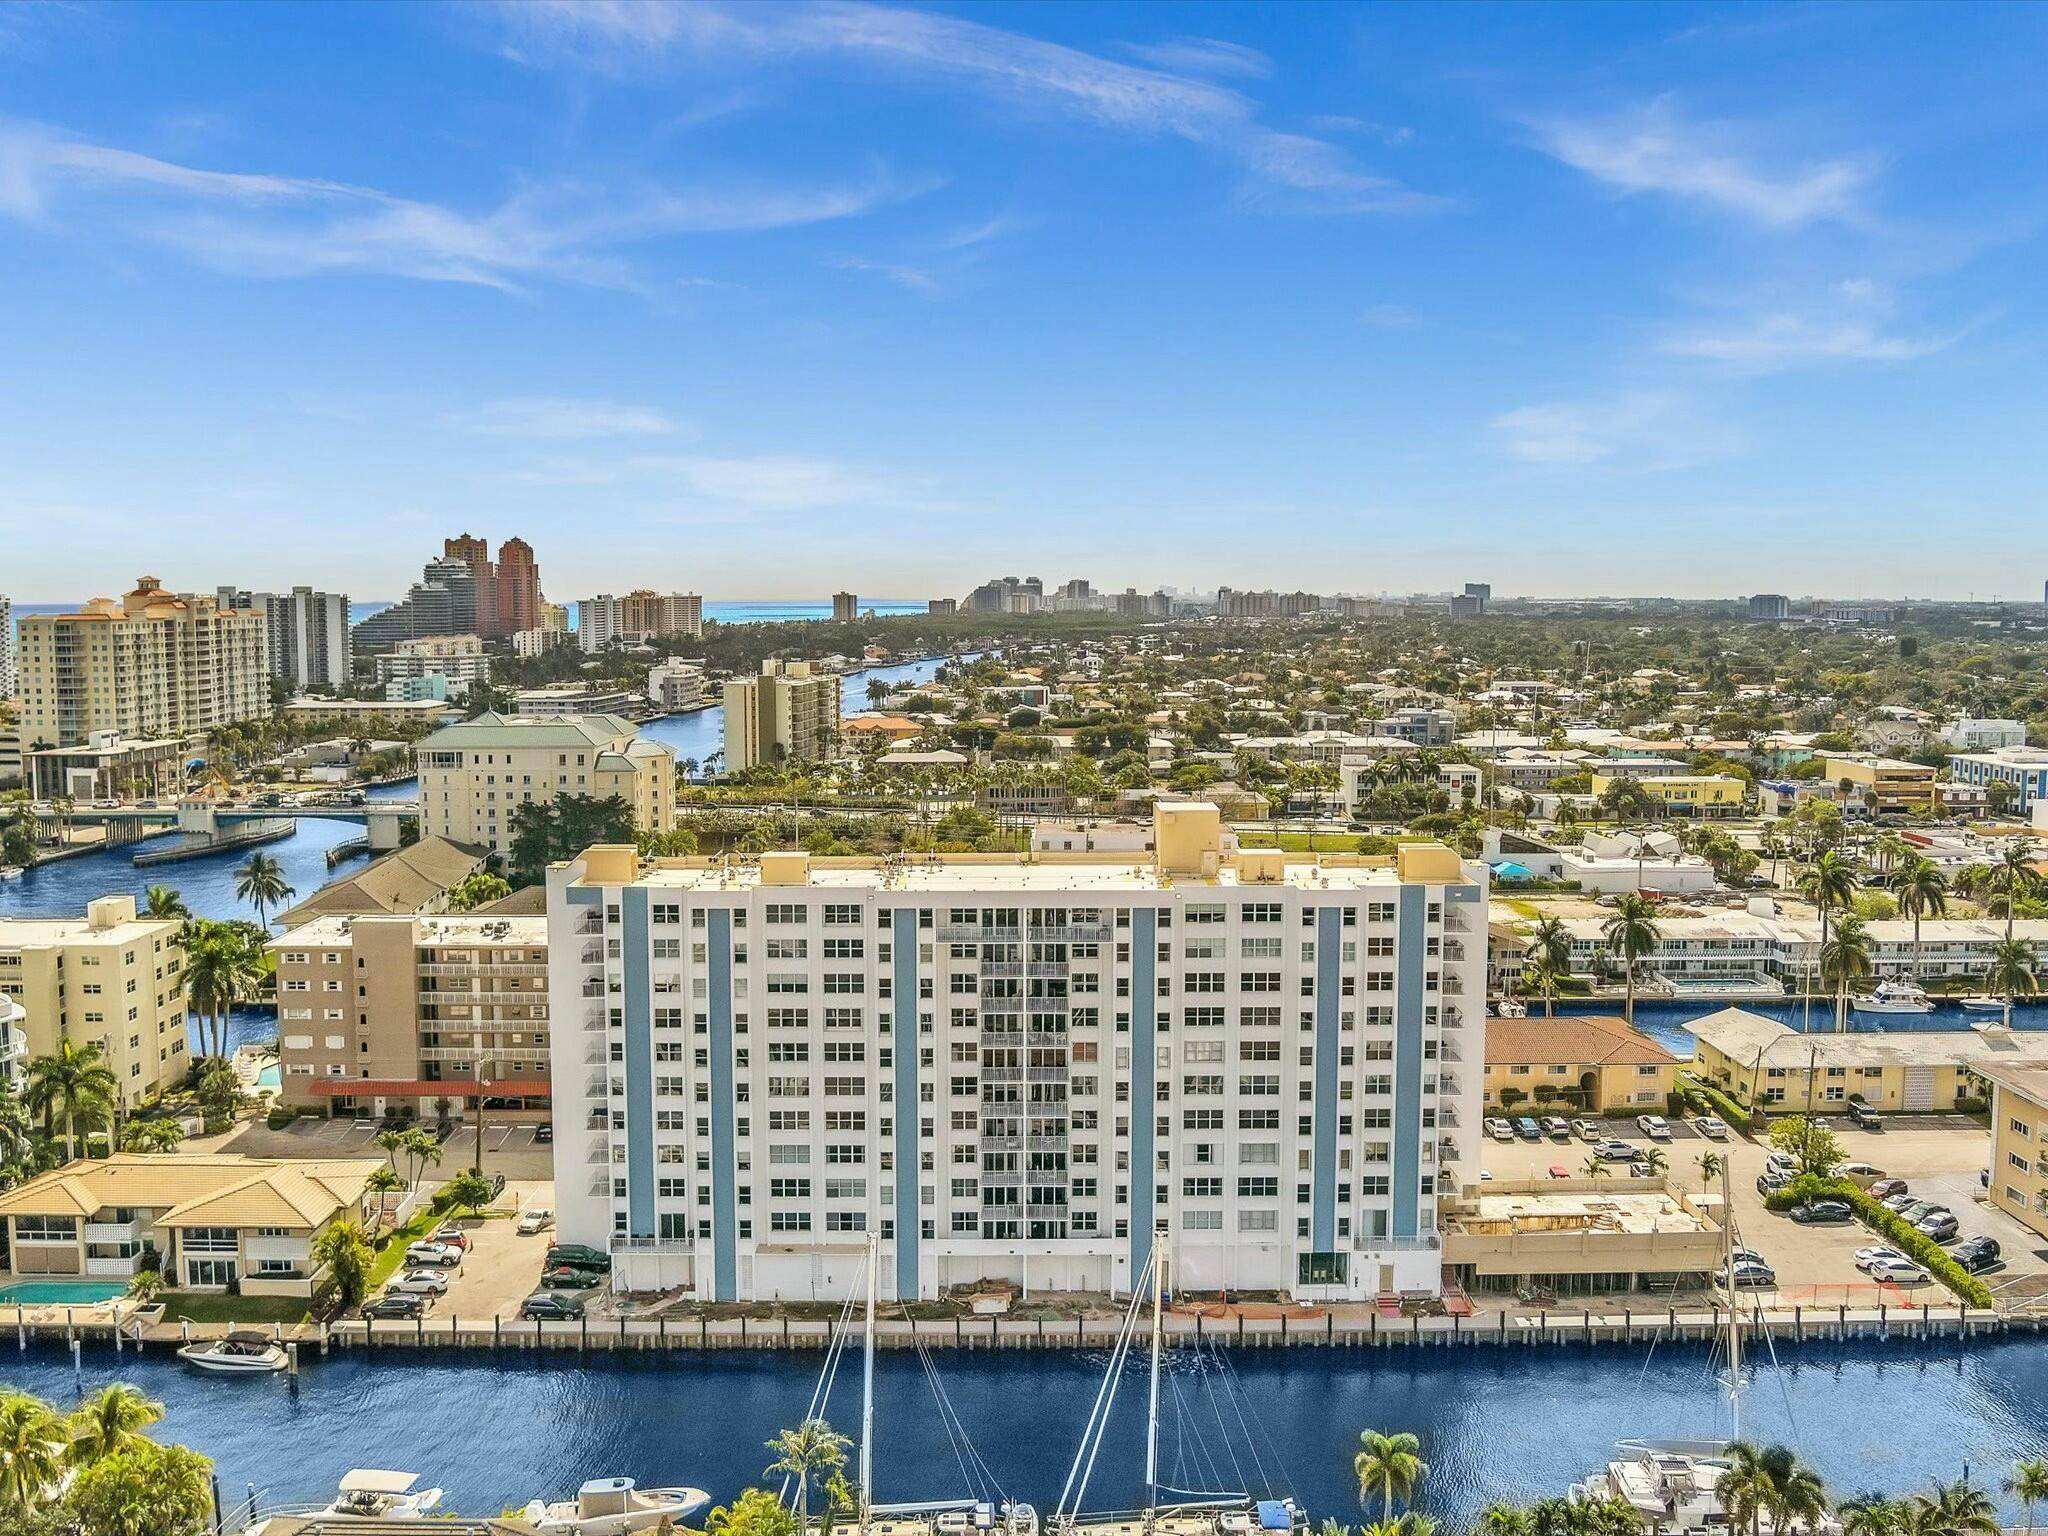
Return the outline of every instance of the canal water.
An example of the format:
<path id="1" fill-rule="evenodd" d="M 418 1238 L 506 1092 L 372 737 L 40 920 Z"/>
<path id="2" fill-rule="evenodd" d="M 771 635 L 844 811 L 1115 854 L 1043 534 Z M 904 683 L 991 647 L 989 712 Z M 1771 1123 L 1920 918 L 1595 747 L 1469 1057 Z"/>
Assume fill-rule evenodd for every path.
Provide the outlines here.
<path id="1" fill-rule="evenodd" d="M 1633 1017 L 1638 1028 L 1681 1057 L 1691 1057 L 1696 1044 L 1691 1024 L 1730 1005 L 1777 1020 L 1795 1031 L 1833 1032 L 1835 1007 L 1831 998 L 1814 997 L 1809 1006 L 1803 999 L 1757 1001 L 1709 998 L 1638 1000 Z M 1951 1004 L 1939 1004 L 1931 1013 L 1877 1015 L 1849 1012 L 1850 1031 L 1953 1031 L 1966 1029 L 1988 1017 Z M 2048 1028 L 2048 1002 L 2030 1001 L 2017 1004 L 2011 1013 L 2015 1030 Z M 1596 1003 L 1559 1002 L 1558 1016 L 1581 1015 L 1620 1017 L 1624 1010 L 1619 1000 Z M 1541 1016 L 1542 1006 L 1532 1003 L 1531 1014 Z"/>
<path id="2" fill-rule="evenodd" d="M 229 1500 L 255 1487 L 280 1502 L 326 1499 L 350 1467 L 402 1468 L 447 1491 L 447 1508 L 487 1516 L 539 1494 L 566 1498 L 584 1478 L 608 1474 L 703 1487 L 721 1501 L 762 1478 L 768 1437 L 805 1415 L 820 1357 L 739 1351 L 694 1355 L 344 1353 L 308 1365 L 299 1384 L 195 1375 L 161 1352 L 139 1360 L 91 1344 L 76 1382 L 68 1355 L 42 1346 L 0 1358 L 0 1381 L 66 1405 L 111 1380 L 130 1380 L 170 1409 L 160 1432 L 213 1456 Z M 1423 1505 L 1458 1527 L 1489 1501 L 1554 1495 L 1604 1462 L 1623 1436 L 1706 1436 L 1728 1432 L 1704 1347 L 1533 1347 L 1176 1353 L 1162 1389 L 1161 1481 L 1182 1489 L 1292 1490 L 1316 1519 L 1362 1520 L 1350 1465 L 1360 1429 L 1412 1430 L 1430 1467 Z M 2048 1453 L 2048 1350 L 2032 1339 L 1807 1345 L 1758 1370 L 1743 1407 L 1747 1436 L 1790 1443 L 1816 1465 L 1837 1497 L 1872 1489 L 1901 1494 L 1968 1471 L 2018 1519 L 1998 1485 L 2014 1458 Z M 1000 1488 L 1047 1511 L 1056 1501 L 1105 1361 L 1098 1354 L 943 1351 L 932 1356 L 951 1408 Z M 918 1359 L 888 1350 L 877 1361 L 877 1498 L 945 1497 L 981 1487 L 964 1473 Z M 1136 1361 L 1122 1383 L 1090 1493 L 1091 1508 L 1141 1503 L 1145 1378 Z M 859 1428 L 859 1361 L 845 1360 L 827 1416 L 847 1433 Z"/>

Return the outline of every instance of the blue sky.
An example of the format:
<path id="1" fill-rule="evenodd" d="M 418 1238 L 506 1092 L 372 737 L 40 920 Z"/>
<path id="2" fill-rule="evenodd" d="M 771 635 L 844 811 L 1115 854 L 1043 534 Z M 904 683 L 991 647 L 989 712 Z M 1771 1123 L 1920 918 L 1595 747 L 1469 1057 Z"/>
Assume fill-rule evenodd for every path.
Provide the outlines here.
<path id="1" fill-rule="evenodd" d="M 142 569 L 183 587 L 301 581 L 392 597 L 449 531 L 527 536 L 556 598 L 652 582 L 728 597 L 952 593 L 1000 571 L 1124 584 L 1410 591 L 1487 578 L 1498 592 L 2037 594 L 2048 570 L 2039 453 L 2048 401 L 2042 270 L 2048 11 L 2040 8 L 814 5 L 16 6 L 0 3 L 0 585 L 24 601 L 118 590 Z"/>

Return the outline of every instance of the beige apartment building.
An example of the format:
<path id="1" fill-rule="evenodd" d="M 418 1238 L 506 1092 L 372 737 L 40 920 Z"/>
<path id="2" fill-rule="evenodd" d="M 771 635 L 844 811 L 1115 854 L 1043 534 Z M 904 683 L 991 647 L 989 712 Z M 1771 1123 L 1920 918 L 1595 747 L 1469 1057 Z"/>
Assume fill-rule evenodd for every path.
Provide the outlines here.
<path id="1" fill-rule="evenodd" d="M 725 727 L 724 770 L 734 772 L 764 764 L 828 760 L 836 754 L 840 728 L 840 681 L 835 675 L 814 671 L 811 662 L 770 660 L 764 661 L 759 676 L 729 679 L 724 686 Z"/>
<path id="2" fill-rule="evenodd" d="M 418 741 L 414 753 L 419 775 L 421 834 L 506 853 L 514 837 L 513 811 L 520 804 L 551 801 L 558 794 L 597 799 L 619 796 L 631 809 L 637 831 L 667 832 L 674 827 L 676 759 L 670 748 L 640 736 L 632 723 L 611 714 L 530 718 L 492 712 L 446 728 Z"/>
<path id="3" fill-rule="evenodd" d="M 183 1078 L 190 1064 L 186 1045 L 184 959 L 179 922 L 138 918 L 134 897 L 122 894 L 92 901 L 82 919 L 0 918 L 0 993 L 20 1005 L 28 1056 L 51 1054 L 61 1039 L 100 1043 L 117 1081 L 123 1108 L 145 1102 Z"/>
<path id="4" fill-rule="evenodd" d="M 188 735 L 271 713 L 268 620 L 263 610 L 221 608 L 213 598 L 169 594 L 155 577 L 144 576 L 121 601 L 98 597 L 73 613 L 26 615 L 19 624 L 23 738 L 26 745 L 71 746 L 100 731 L 113 731 L 136 741 Z"/>
<path id="5" fill-rule="evenodd" d="M 1992 1144 L 1988 1198 L 2032 1231 L 2048 1238 L 2048 1066 L 1999 1066 L 1981 1069 L 1994 1088 L 1991 1108 Z"/>
<path id="6" fill-rule="evenodd" d="M 545 1119 L 549 1098 L 549 1024 L 546 919 L 542 916 L 323 916 L 276 939 L 282 1098 L 291 1107 L 339 1116 L 379 1118 L 402 1107 L 429 1116 L 475 1113 L 480 1079 L 491 1117 Z"/>

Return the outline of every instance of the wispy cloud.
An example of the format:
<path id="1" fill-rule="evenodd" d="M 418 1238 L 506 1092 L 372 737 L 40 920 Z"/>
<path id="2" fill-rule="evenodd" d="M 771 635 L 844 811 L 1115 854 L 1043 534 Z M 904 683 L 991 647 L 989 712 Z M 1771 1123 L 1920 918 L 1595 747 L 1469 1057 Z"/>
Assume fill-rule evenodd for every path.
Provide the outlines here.
<path id="1" fill-rule="evenodd" d="M 630 286 L 635 282 L 624 253 L 642 242 L 678 235 L 757 232 L 848 219 L 922 192 L 930 183 L 903 184 L 877 168 L 850 185 L 802 189 L 769 187 L 676 189 L 657 186 L 614 191 L 569 184 L 535 185 L 482 212 L 469 212 L 337 181 L 196 168 L 36 127 L 0 125 L 0 214 L 45 224 L 74 217 L 177 248 L 204 264 L 247 275 L 290 277 L 356 272 L 516 289 L 534 279 Z"/>
<path id="2" fill-rule="evenodd" d="M 958 228 L 941 237 L 938 243 L 941 249 L 950 251 L 967 249 L 995 240 L 1020 228 L 1023 222 L 1011 214 L 998 214 L 987 219 Z"/>
<path id="3" fill-rule="evenodd" d="M 1117 130 L 1183 139 L 1221 153 L 1242 168 L 1249 189 L 1299 208 L 1330 212 L 1417 212 L 1441 206 L 1444 201 L 1369 172 L 1331 142 L 1269 128 L 1249 96 L 1196 74 L 1132 64 L 938 12 L 835 0 L 773 6 L 735 7 L 667 0 L 620 3 L 616 0 L 508 0 L 497 8 L 514 56 L 536 62 L 563 56 L 609 68 L 686 53 L 706 57 L 813 58 L 867 65 L 962 87 Z M 1220 55 L 1212 44 L 1205 54 L 1211 72 Z"/>
<path id="4" fill-rule="evenodd" d="M 1266 78 L 1274 73 L 1274 61 L 1262 51 L 1234 42 L 1206 37 L 1181 37 L 1160 42 L 1143 44 L 1129 43 L 1124 45 L 1125 52 L 1149 65 L 1175 73 L 1246 78 Z"/>
<path id="5" fill-rule="evenodd" d="M 531 440 L 550 440 L 671 435 L 679 430 L 678 424 L 663 412 L 649 407 L 607 401 L 553 397 L 518 397 L 491 402 L 468 411 L 451 413 L 443 418 L 445 425 L 475 434 Z"/>
<path id="6" fill-rule="evenodd" d="M 1782 164 L 1767 164 L 1754 129 L 1727 122 L 1687 121 L 1668 99 L 1661 98 L 1633 111 L 1598 119 L 1553 118 L 1533 124 L 1538 148 L 1627 195 L 1653 193 L 1702 204 L 1772 228 L 1794 228 L 1824 221 L 1851 222 L 1862 217 L 1864 197 L 1876 168 L 1862 157 L 1803 160 L 1781 156 Z"/>
<path id="7" fill-rule="evenodd" d="M 1405 125 L 1388 124 L 1347 114 L 1321 114 L 1309 119 L 1311 125 L 1325 131 L 1355 134 L 1372 138 L 1391 146 L 1400 146 L 1412 142 L 1415 137 L 1414 129 Z"/>
<path id="8" fill-rule="evenodd" d="M 1407 306 L 1399 303 L 1377 303 L 1367 307 L 1361 314 L 1362 323 L 1373 329 L 1410 329 L 1419 327 L 1427 323 L 1424 318 Z"/>
<path id="9" fill-rule="evenodd" d="M 877 274 L 900 286 L 921 292 L 930 293 L 936 289 L 936 279 L 932 271 L 907 264 L 875 260 L 854 256 L 842 255 L 832 259 L 830 264 L 839 270 Z"/>
<path id="10" fill-rule="evenodd" d="M 1702 410 L 1688 395 L 1668 390 L 1641 390 L 1594 402 L 1550 402 L 1523 407 L 1498 416 L 1490 423 L 1497 443 L 1511 459 L 1547 469 L 1671 470 L 1731 457 L 1748 448 L 1745 435 Z"/>
<path id="11" fill-rule="evenodd" d="M 1799 303 L 1752 307 L 1732 319 L 1673 329 L 1664 336 L 1660 348 L 1668 354 L 1716 363 L 1740 374 L 1761 375 L 1843 363 L 1897 363 L 1911 361 L 1943 351 L 1983 321 L 1937 333 L 1907 334 L 1893 327 L 1894 300 L 1889 287 L 1868 278 L 1846 280 Z"/>

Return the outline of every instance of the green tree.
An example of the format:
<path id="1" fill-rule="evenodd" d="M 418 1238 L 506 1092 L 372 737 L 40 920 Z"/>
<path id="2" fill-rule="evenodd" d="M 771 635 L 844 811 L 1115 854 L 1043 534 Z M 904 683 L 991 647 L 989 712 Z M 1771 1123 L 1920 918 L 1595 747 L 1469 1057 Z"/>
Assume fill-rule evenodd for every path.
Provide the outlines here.
<path id="1" fill-rule="evenodd" d="M 129 1120 L 123 1127 L 120 1140 L 120 1149 L 125 1152 L 138 1153 L 156 1153 L 174 1151 L 183 1139 L 183 1129 L 178 1120 L 165 1116 Z"/>
<path id="2" fill-rule="evenodd" d="M 1999 1536 L 2001 1528 L 1992 1502 L 1984 1492 L 1965 1479 L 1951 1483 L 1935 1482 L 1931 1493 L 1914 1496 L 1909 1507 L 1908 1522 L 1915 1536 Z"/>
<path id="3" fill-rule="evenodd" d="M 1836 997 L 1836 1029 L 1842 1028 L 1846 1017 L 1848 991 L 1851 981 L 1869 976 L 1872 970 L 1871 942 L 1863 918 L 1844 914 L 1830 939 L 1823 944 L 1820 954 L 1821 977 Z"/>
<path id="4" fill-rule="evenodd" d="M 1382 1521 L 1391 1519 L 1395 1500 L 1410 1501 L 1429 1470 L 1419 1453 L 1420 1447 L 1417 1436 L 1406 1432 L 1388 1434 L 1374 1429 L 1360 1432 L 1361 1449 L 1354 1455 L 1354 1471 L 1358 1484 L 1360 1501 L 1362 1505 L 1376 1495 L 1380 1498 Z"/>
<path id="5" fill-rule="evenodd" d="M 466 876 L 450 889 L 448 895 L 448 909 L 453 912 L 466 913 L 501 900 L 511 894 L 511 887 L 503 877 L 489 871 L 477 870 Z"/>
<path id="6" fill-rule="evenodd" d="M 366 1182 L 366 1191 L 382 1196 L 403 1187 L 404 1182 L 393 1166 L 388 1164 L 372 1170 Z M 382 1226 L 385 1202 L 380 1198 L 377 1203 L 376 1212 L 372 1229 L 373 1233 Z"/>
<path id="7" fill-rule="evenodd" d="M 1523 995 L 1542 998 L 1546 1017 L 1554 1017 L 1555 1000 L 1565 973 L 1558 971 L 1548 956 L 1532 952 L 1523 965 L 1520 977 L 1519 988 Z"/>
<path id="8" fill-rule="evenodd" d="M 270 967 L 261 936 L 252 925 L 196 918 L 186 923 L 183 933 L 189 1007 L 211 1019 L 212 1055 L 223 1058 L 226 1054 L 227 1020 L 234 1007 L 256 995 Z"/>
<path id="9" fill-rule="evenodd" d="M 2016 1461 L 2009 1476 L 2004 1483 L 2004 1490 L 2020 1500 L 2025 1513 L 2025 1529 L 2027 1536 L 2031 1536 L 2035 1526 L 2035 1510 L 2037 1505 L 2048 1500 L 2048 1460 L 2029 1458 Z"/>
<path id="10" fill-rule="evenodd" d="M 1797 888 L 1813 902 L 1821 919 L 1821 951 L 1825 953 L 1830 936 L 1832 913 L 1847 910 L 1860 884 L 1860 877 L 1853 861 L 1839 849 L 1827 848 L 1798 877 Z"/>
<path id="11" fill-rule="evenodd" d="M 1836 1508 L 1837 1517 L 1842 1523 L 1844 1536 L 1897 1536 L 1904 1523 L 1905 1509 L 1901 1502 L 1876 1492 L 1868 1492 L 1841 1501 Z"/>
<path id="12" fill-rule="evenodd" d="M 269 926 L 268 915 L 271 908 L 281 905 L 296 894 L 295 888 L 286 882 L 281 864 L 274 856 L 258 851 L 251 854 L 247 861 L 235 870 L 235 889 L 238 897 L 248 902 L 256 910 L 258 927 L 267 934 Z"/>
<path id="13" fill-rule="evenodd" d="M 43 1116 L 46 1126 L 55 1118 L 62 1121 L 67 1162 L 80 1156 L 79 1132 L 88 1136 L 111 1125 L 115 1111 L 117 1081 L 98 1042 L 81 1043 L 61 1038 L 52 1054 L 32 1059 L 28 1065 L 24 1098 L 30 1110 Z"/>
<path id="14" fill-rule="evenodd" d="M 2038 990 L 2039 981 L 2034 951 L 2028 939 L 2006 938 L 1994 945 L 1987 980 L 1991 991 L 2010 1000 L 2021 995 L 2029 995 Z"/>
<path id="15" fill-rule="evenodd" d="M 491 1199 L 491 1186 L 483 1176 L 475 1171 L 466 1170 L 445 1181 L 438 1192 L 438 1200 L 448 1209 L 465 1208 L 477 1211 L 488 1205 Z"/>
<path id="16" fill-rule="evenodd" d="M 151 919 L 185 920 L 192 915 L 182 895 L 176 888 L 163 885 L 150 885 L 145 892 L 142 915 Z"/>
<path id="17" fill-rule="evenodd" d="M 1949 884 L 1947 874 L 1930 860 L 1922 857 L 1904 863 L 1893 878 L 1893 887 L 1900 909 L 1913 922 L 1913 976 L 1917 982 L 1922 970 L 1921 926 L 1923 918 L 1945 916 Z"/>
<path id="18" fill-rule="evenodd" d="M 2014 923 L 2018 904 L 2038 887 L 2039 877 L 2033 867 L 2035 851 L 2029 839 L 2016 837 L 2008 840 L 1991 866 L 1986 884 L 2002 904 L 2005 921 L 2005 939 L 2010 942 L 2014 935 Z"/>
<path id="19" fill-rule="evenodd" d="M 1722 1154 L 1711 1151 L 1699 1153 L 1695 1160 L 1700 1172 L 1703 1193 L 1708 1190 L 1723 1171 L 1725 1164 Z"/>
<path id="20" fill-rule="evenodd" d="M 65 1474 L 68 1435 L 62 1420 L 47 1404 L 29 1394 L 0 1387 L 0 1511 L 26 1511 L 38 1505 Z"/>
<path id="21" fill-rule="evenodd" d="M 764 1476 L 782 1476 L 796 1481 L 796 1516 L 800 1525 L 807 1520 L 810 1487 L 814 1480 L 822 1479 L 844 1466 L 850 1441 L 822 1419 L 808 1419 L 797 1426 L 780 1430 L 766 1445 L 775 1456 L 764 1472 Z"/>
<path id="22" fill-rule="evenodd" d="M 1769 1127 L 1768 1138 L 1772 1146 L 1792 1158 L 1799 1173 L 1823 1179 L 1830 1178 L 1845 1159 L 1839 1140 L 1824 1124 L 1801 1115 L 1785 1115 L 1774 1119 Z"/>
<path id="23" fill-rule="evenodd" d="M 1621 961 L 1625 978 L 1625 1018 L 1632 1027 L 1638 975 L 1642 961 L 1655 951 L 1661 936 L 1655 917 L 1655 905 L 1639 892 L 1630 891 L 1619 895 L 1613 914 L 1604 924 L 1603 937 L 1608 950 Z"/>
<path id="24" fill-rule="evenodd" d="M 112 1453 L 82 1470 L 62 1502 L 65 1510 L 90 1536 L 199 1536 L 210 1528 L 213 1506 L 211 1484 L 212 1462 L 189 1448 L 142 1441 Z"/>
<path id="25" fill-rule="evenodd" d="M 164 1418 L 164 1406 L 128 1384 L 114 1382 L 87 1398 L 67 1419 L 69 1441 L 68 1458 L 73 1466 L 86 1467 L 114 1454 L 148 1442 L 143 1431 Z"/>
<path id="26" fill-rule="evenodd" d="M 746 1489 L 731 1505 L 715 1507 L 705 1521 L 706 1536 L 797 1536 L 801 1528 L 795 1515 L 774 1494 L 762 1489 Z"/>
<path id="27" fill-rule="evenodd" d="M 365 1292 L 372 1262 L 372 1250 L 361 1228 L 354 1220 L 345 1217 L 334 1220 L 315 1237 L 311 1252 L 314 1262 L 331 1273 L 342 1307 L 351 1307 L 361 1300 Z"/>

